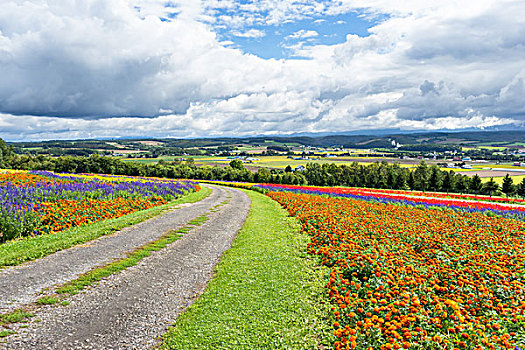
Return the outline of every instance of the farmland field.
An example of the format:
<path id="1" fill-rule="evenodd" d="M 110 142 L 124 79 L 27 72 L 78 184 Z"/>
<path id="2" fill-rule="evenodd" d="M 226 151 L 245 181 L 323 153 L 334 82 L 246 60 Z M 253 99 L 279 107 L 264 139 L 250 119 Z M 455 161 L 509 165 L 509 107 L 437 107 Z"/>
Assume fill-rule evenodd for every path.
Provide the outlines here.
<path id="1" fill-rule="evenodd" d="M 519 174 L 521 175 L 515 175 L 511 173 L 508 174 L 510 175 L 513 180 L 514 184 L 518 184 L 519 183 L 525 179 L 525 175 Z M 495 176 L 497 177 L 493 177 L 493 179 L 496 183 L 501 185 L 503 182 L 504 176 Z M 490 178 L 489 177 L 485 177 L 481 179 L 483 180 L 481 181 L 486 182 L 490 180 Z"/>
<path id="2" fill-rule="evenodd" d="M 376 157 L 343 156 L 339 157 L 310 157 L 302 160 L 289 158 L 285 155 L 265 156 L 252 156 L 258 159 L 245 164 L 254 167 L 284 169 L 289 165 L 294 168 L 300 165 L 304 166 L 308 163 L 328 164 L 333 163 L 339 165 L 348 165 L 353 162 L 356 162 L 360 165 L 367 165 L 379 161 Z M 191 156 L 197 165 L 208 165 L 212 166 L 222 164 L 227 166 L 232 159 L 225 156 Z M 152 163 L 156 163 L 160 160 L 171 161 L 181 158 L 171 156 L 169 157 L 165 156 L 158 158 L 124 158 L 125 161 L 131 161 L 148 164 Z M 414 160 L 404 161 L 399 165 L 402 167 L 414 167 L 419 164 L 419 160 Z M 399 162 L 398 158 L 381 158 L 380 160 L 384 160 L 390 163 Z M 327 152 L 331 154 L 336 154 L 341 152 Z"/>
<path id="3" fill-rule="evenodd" d="M 283 171 L 288 165 L 293 169 L 299 166 L 305 166 L 309 163 L 323 164 L 348 165 L 354 162 L 361 166 L 366 166 L 375 163 L 385 161 L 390 164 L 396 163 L 402 168 L 407 168 L 414 169 L 420 164 L 421 160 L 416 158 L 402 159 L 387 156 L 383 157 L 373 157 L 364 155 L 362 150 L 348 150 L 352 154 L 344 156 L 340 155 L 336 157 L 324 157 L 320 154 L 316 156 L 308 156 L 308 159 L 294 159 L 284 155 L 260 156 L 262 155 L 249 155 L 250 160 L 244 161 L 244 166 L 253 172 L 261 168 L 274 169 L 277 171 Z M 471 165 L 472 169 L 466 169 L 458 167 L 452 168 L 444 167 L 442 163 L 446 163 L 452 165 L 462 161 L 428 160 L 424 161 L 429 165 L 435 165 L 440 164 L 439 169 L 443 171 L 451 171 L 471 177 L 477 174 L 481 177 L 483 182 L 488 182 L 492 176 L 496 182 L 501 185 L 504 176 L 507 174 L 512 177 L 515 184 L 520 183 L 525 176 L 525 167 L 514 166 L 512 162 L 500 163 L 492 162 L 482 163 L 471 161 L 466 161 L 467 165 Z M 122 158 L 127 162 L 135 162 L 143 164 L 155 164 L 161 161 L 169 162 L 184 159 L 192 158 L 196 166 L 212 166 L 227 167 L 233 158 L 226 156 L 187 156 L 183 157 L 169 156 L 162 156 L 157 158 Z M 332 151 L 326 151 L 325 154 L 337 155 L 342 152 Z M 301 157 L 297 154 L 292 157 Z"/>
<path id="4" fill-rule="evenodd" d="M 377 158 L 367 157 L 352 157 L 346 156 L 338 158 L 319 158 L 304 160 L 298 160 L 290 159 L 285 156 L 272 156 L 268 157 L 261 157 L 259 161 L 254 161 L 253 165 L 260 167 L 275 168 L 283 169 L 289 165 L 294 168 L 300 165 L 306 166 L 307 163 L 330 164 L 332 163 L 338 165 L 348 165 L 353 162 L 356 162 L 360 165 L 369 165 L 377 161 Z M 399 160 L 394 158 L 383 158 L 381 159 L 391 163 Z M 402 167 L 410 167 L 415 166 L 417 162 L 413 164 L 401 164 Z"/>

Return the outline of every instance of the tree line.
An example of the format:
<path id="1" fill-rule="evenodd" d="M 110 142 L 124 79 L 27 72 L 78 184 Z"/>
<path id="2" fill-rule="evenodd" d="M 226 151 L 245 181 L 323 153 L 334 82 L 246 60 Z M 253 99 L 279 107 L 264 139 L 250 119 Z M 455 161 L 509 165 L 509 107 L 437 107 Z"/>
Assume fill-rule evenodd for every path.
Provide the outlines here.
<path id="1" fill-rule="evenodd" d="M 399 163 L 391 164 L 384 161 L 365 165 L 354 162 L 347 165 L 337 165 L 333 163 L 308 163 L 304 171 L 292 171 L 290 166 L 283 170 L 269 170 L 261 167 L 255 172 L 246 169 L 241 160 L 233 159 L 227 167 L 196 166 L 191 158 L 186 161 L 167 162 L 162 160 L 155 164 L 148 164 L 121 160 L 116 158 L 93 155 L 82 157 L 65 156 L 59 157 L 24 155 L 16 155 L 4 143 L 0 142 L 0 167 L 24 170 L 44 170 L 68 173 L 96 173 L 120 175 L 207 180 L 218 180 L 283 184 L 325 186 L 340 186 L 427 191 L 496 195 L 502 192 L 509 196 L 516 194 L 525 198 L 525 179 L 518 185 L 513 184 L 512 178 L 507 175 L 501 187 L 492 179 L 484 184 L 478 175 L 470 176 L 442 170 L 435 165 L 429 166 L 423 161 L 414 169 L 403 167 Z"/>
<path id="2" fill-rule="evenodd" d="M 383 161 L 365 165 L 361 165 L 356 162 L 346 165 L 308 163 L 304 174 L 308 184 L 320 186 L 341 186 L 423 191 L 464 193 L 490 195 L 496 195 L 502 192 L 508 196 L 516 194 L 525 198 L 525 178 L 519 185 L 514 185 L 511 177 L 507 175 L 504 179 L 501 188 L 492 178 L 484 184 L 477 174 L 472 177 L 451 171 L 444 171 L 435 165 L 429 166 L 423 161 L 414 169 L 403 167 L 399 163 L 391 164 Z"/>

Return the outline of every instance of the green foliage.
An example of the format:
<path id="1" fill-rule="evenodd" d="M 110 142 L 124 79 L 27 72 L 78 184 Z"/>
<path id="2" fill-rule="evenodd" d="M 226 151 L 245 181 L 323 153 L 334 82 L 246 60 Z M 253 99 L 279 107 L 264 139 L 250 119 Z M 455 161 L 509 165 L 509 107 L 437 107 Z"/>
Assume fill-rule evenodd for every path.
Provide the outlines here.
<path id="1" fill-rule="evenodd" d="M 10 159 L 10 158 L 13 154 L 13 147 L 6 144 L 5 141 L 0 138 L 0 167 L 5 167 L 8 163 Z"/>
<path id="2" fill-rule="evenodd" d="M 403 151 L 407 151 L 428 152 L 438 152 L 453 151 L 457 151 L 462 152 L 462 147 L 457 145 L 445 144 L 429 143 L 431 144 L 412 144 L 404 145 L 398 148 L 398 150 Z"/>
<path id="3" fill-rule="evenodd" d="M 480 177 L 476 174 L 471 178 L 469 185 L 469 190 L 474 193 L 478 195 L 482 188 L 482 181 Z"/>
<path id="4" fill-rule="evenodd" d="M 414 171 L 414 189 L 424 191 L 428 189 L 429 185 L 430 175 L 428 167 L 424 161 L 421 161 L 417 168 Z"/>
<path id="5" fill-rule="evenodd" d="M 444 176 L 442 171 L 440 171 L 438 167 L 434 165 L 435 166 L 432 166 L 430 170 L 429 184 L 429 189 L 433 191 L 438 191 L 442 188 L 443 178 Z"/>
<path id="6" fill-rule="evenodd" d="M 451 170 L 450 172 L 446 172 L 443 177 L 441 189 L 443 191 L 448 192 L 454 189 L 455 185 L 455 179 L 454 174 Z"/>
<path id="7" fill-rule="evenodd" d="M 325 179 L 326 177 L 324 172 L 320 164 L 316 163 L 309 163 L 306 165 L 306 169 L 305 174 L 308 184 L 312 185 L 323 186 L 325 183 Z"/>
<path id="8" fill-rule="evenodd" d="M 24 212 L 26 213 L 4 211 L 0 211 L 0 243 L 1 243 L 18 238 L 23 237 L 31 236 L 40 225 L 40 218 L 36 213 L 32 212 Z"/>
<path id="9" fill-rule="evenodd" d="M 272 175 L 268 169 L 264 168 L 260 168 L 254 176 L 254 181 L 256 182 L 263 183 L 267 183 L 271 182 L 272 176 Z"/>
<path id="10" fill-rule="evenodd" d="M 521 182 L 517 185 L 516 190 L 517 193 L 520 197 L 525 198 L 525 178 L 523 178 Z"/>
<path id="11" fill-rule="evenodd" d="M 457 174 L 455 175 L 456 191 L 457 191 L 461 193 L 465 193 L 464 192 L 469 189 L 469 180 L 467 176 L 459 174 Z"/>
<path id="12" fill-rule="evenodd" d="M 239 159 L 235 159 L 231 161 L 230 160 L 229 166 L 234 169 L 243 170 L 245 169 L 243 162 Z"/>
<path id="13" fill-rule="evenodd" d="M 491 196 L 495 194 L 499 191 L 499 185 L 494 181 L 492 177 L 491 177 L 489 181 L 484 184 L 483 185 L 482 189 L 482 193 L 487 195 L 487 194 Z"/>
<path id="14" fill-rule="evenodd" d="M 502 188 L 502 192 L 506 194 L 507 197 L 513 194 L 516 190 L 515 186 L 514 186 L 512 178 L 508 175 L 510 174 L 506 174 L 506 175 L 503 179 Z"/>

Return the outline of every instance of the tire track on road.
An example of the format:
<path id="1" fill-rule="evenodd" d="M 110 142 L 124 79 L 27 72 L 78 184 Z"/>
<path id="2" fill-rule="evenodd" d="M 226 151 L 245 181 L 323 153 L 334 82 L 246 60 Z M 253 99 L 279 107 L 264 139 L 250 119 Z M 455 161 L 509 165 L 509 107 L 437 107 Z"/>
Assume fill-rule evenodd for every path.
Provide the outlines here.
<path id="1" fill-rule="evenodd" d="M 40 259 L 17 266 L 0 270 L 0 313 L 8 312 L 35 301 L 44 289 L 73 280 L 82 274 L 98 266 L 104 265 L 115 259 L 125 257 L 126 253 L 151 241 L 156 239 L 169 230 L 180 228 L 189 221 L 207 212 L 214 206 L 226 199 L 226 191 L 215 186 L 210 196 L 198 202 L 187 205 L 182 205 L 173 210 L 135 225 L 126 228 L 120 231 L 71 248 L 60 251 Z"/>
<path id="2" fill-rule="evenodd" d="M 214 193 L 220 193 L 222 200 L 214 202 L 214 206 L 231 196 L 228 203 L 208 211 L 208 220 L 200 226 L 196 226 L 182 237 L 163 250 L 156 252 L 119 274 L 113 275 L 102 281 L 96 286 L 88 288 L 85 292 L 70 297 L 68 306 L 46 306 L 38 312 L 39 323 L 32 319 L 24 328 L 17 328 L 18 333 L 7 337 L 5 344 L 0 344 L 0 348 L 7 349 L 148 349 L 157 344 L 158 339 L 195 298 L 201 294 L 212 275 L 214 268 L 222 255 L 230 246 L 236 234 L 241 227 L 249 211 L 250 201 L 247 195 L 238 190 L 218 188 L 214 187 Z"/>

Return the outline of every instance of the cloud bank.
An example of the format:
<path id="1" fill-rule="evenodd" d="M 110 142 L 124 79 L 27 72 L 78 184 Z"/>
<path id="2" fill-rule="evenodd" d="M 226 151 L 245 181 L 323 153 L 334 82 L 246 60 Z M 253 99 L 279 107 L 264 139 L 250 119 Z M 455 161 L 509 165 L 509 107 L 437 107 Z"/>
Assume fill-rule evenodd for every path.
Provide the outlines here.
<path id="1" fill-rule="evenodd" d="M 111 0 L 5 0 L 0 5 L 0 137 L 11 140 L 134 136 L 163 137 L 228 136 L 391 128 L 436 130 L 521 124 L 525 118 L 525 4 L 521 1 L 408 1 L 402 3 L 382 0 L 362 1 L 267 0 L 252 2 L 205 0 L 201 1 Z M 367 36 L 348 35 L 343 43 L 332 45 L 306 41 L 291 47 L 296 55 L 307 59 L 265 59 L 245 53 L 234 44 L 222 42 L 214 32 L 220 26 L 249 41 L 265 36 L 265 30 L 251 26 L 309 19 L 314 23 L 330 16 L 358 11 L 366 18 L 385 18 L 371 27 Z M 317 37 L 318 33 L 309 27 L 296 31 L 296 39 Z"/>

